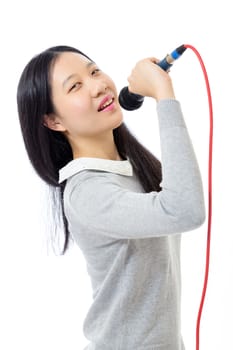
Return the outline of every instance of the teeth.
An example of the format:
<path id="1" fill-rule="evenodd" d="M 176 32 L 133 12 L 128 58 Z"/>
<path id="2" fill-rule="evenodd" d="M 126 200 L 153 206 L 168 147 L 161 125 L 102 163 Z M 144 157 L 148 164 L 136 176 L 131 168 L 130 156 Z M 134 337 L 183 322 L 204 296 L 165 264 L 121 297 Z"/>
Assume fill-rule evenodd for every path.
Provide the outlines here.
<path id="1" fill-rule="evenodd" d="M 113 102 L 113 99 L 111 99 L 109 100 L 102 105 L 101 108 L 102 109 L 103 109 L 109 105 Z"/>

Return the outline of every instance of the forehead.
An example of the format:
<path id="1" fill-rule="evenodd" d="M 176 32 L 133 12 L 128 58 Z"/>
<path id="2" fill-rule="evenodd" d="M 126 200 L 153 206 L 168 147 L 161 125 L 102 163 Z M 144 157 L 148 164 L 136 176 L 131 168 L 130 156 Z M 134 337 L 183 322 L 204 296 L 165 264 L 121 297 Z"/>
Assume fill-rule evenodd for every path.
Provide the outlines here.
<path id="1" fill-rule="evenodd" d="M 63 82 L 67 77 L 68 76 L 72 74 L 81 74 L 84 70 L 86 67 L 88 63 L 93 62 L 89 60 L 89 59 L 82 55 L 77 53 L 71 52 L 64 52 L 59 55 L 56 59 L 51 70 L 51 77 L 53 82 Z"/>

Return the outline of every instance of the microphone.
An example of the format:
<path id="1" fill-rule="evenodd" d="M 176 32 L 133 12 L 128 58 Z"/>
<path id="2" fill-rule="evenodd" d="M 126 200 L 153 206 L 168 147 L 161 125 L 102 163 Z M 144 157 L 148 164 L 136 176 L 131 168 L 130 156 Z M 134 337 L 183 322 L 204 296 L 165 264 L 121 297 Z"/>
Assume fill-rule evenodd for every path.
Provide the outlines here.
<path id="1" fill-rule="evenodd" d="M 124 87 L 120 92 L 119 97 L 119 102 L 122 108 L 123 108 L 130 111 L 140 108 L 143 103 L 144 99 L 144 96 L 137 94 L 136 94 L 129 92 L 128 87 Z M 172 67 L 173 62 L 181 56 L 186 49 L 185 45 L 181 45 L 169 54 L 163 59 L 156 64 L 161 67 L 164 71 L 166 71 Z"/>

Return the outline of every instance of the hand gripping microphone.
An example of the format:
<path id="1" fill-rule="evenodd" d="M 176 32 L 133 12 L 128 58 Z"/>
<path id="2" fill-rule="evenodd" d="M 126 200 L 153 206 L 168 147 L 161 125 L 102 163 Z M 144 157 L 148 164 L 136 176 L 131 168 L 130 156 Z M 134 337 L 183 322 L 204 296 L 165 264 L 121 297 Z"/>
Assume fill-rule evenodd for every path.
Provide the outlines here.
<path id="1" fill-rule="evenodd" d="M 144 96 L 143 96 L 129 92 L 128 87 L 124 87 L 120 92 L 119 97 L 119 102 L 122 108 L 123 108 L 130 111 L 140 108 L 143 103 L 144 100 Z M 173 62 L 181 56 L 186 49 L 185 45 L 181 45 L 181 46 L 177 48 L 170 54 L 169 54 L 163 59 L 156 64 L 161 67 L 164 71 L 167 71 L 172 66 Z"/>

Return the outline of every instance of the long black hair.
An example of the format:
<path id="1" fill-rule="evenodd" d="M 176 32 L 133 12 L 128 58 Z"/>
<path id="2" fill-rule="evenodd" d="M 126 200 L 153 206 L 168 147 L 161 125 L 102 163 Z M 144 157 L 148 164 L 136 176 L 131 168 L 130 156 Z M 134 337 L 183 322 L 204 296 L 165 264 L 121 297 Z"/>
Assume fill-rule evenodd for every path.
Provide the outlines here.
<path id="1" fill-rule="evenodd" d="M 64 242 L 63 249 L 61 254 L 64 255 L 68 248 L 71 237 L 68 227 L 68 222 L 65 215 L 63 197 L 66 181 L 62 183 L 58 183 L 60 169 L 73 159 L 73 155 L 71 147 L 68 141 L 62 132 L 52 130 L 44 125 L 44 115 L 55 112 L 52 100 L 51 81 L 50 75 L 52 66 L 60 54 L 64 52 L 73 52 L 81 54 L 91 60 L 87 55 L 73 47 L 67 46 L 55 46 L 46 50 L 32 58 L 26 66 L 23 71 L 18 84 L 17 95 L 17 100 L 19 119 L 23 138 L 29 158 L 36 172 L 49 186 L 52 192 L 54 207 L 54 214 L 55 226 L 58 225 L 58 221 L 62 222 L 62 228 L 64 232 Z M 161 190 L 160 183 L 162 179 L 162 171 L 160 161 L 147 149 L 143 146 L 129 130 L 123 122 L 121 125 L 113 130 L 114 141 L 119 153 L 123 159 L 129 158 L 133 167 L 135 173 L 146 192 L 157 191 Z"/>

